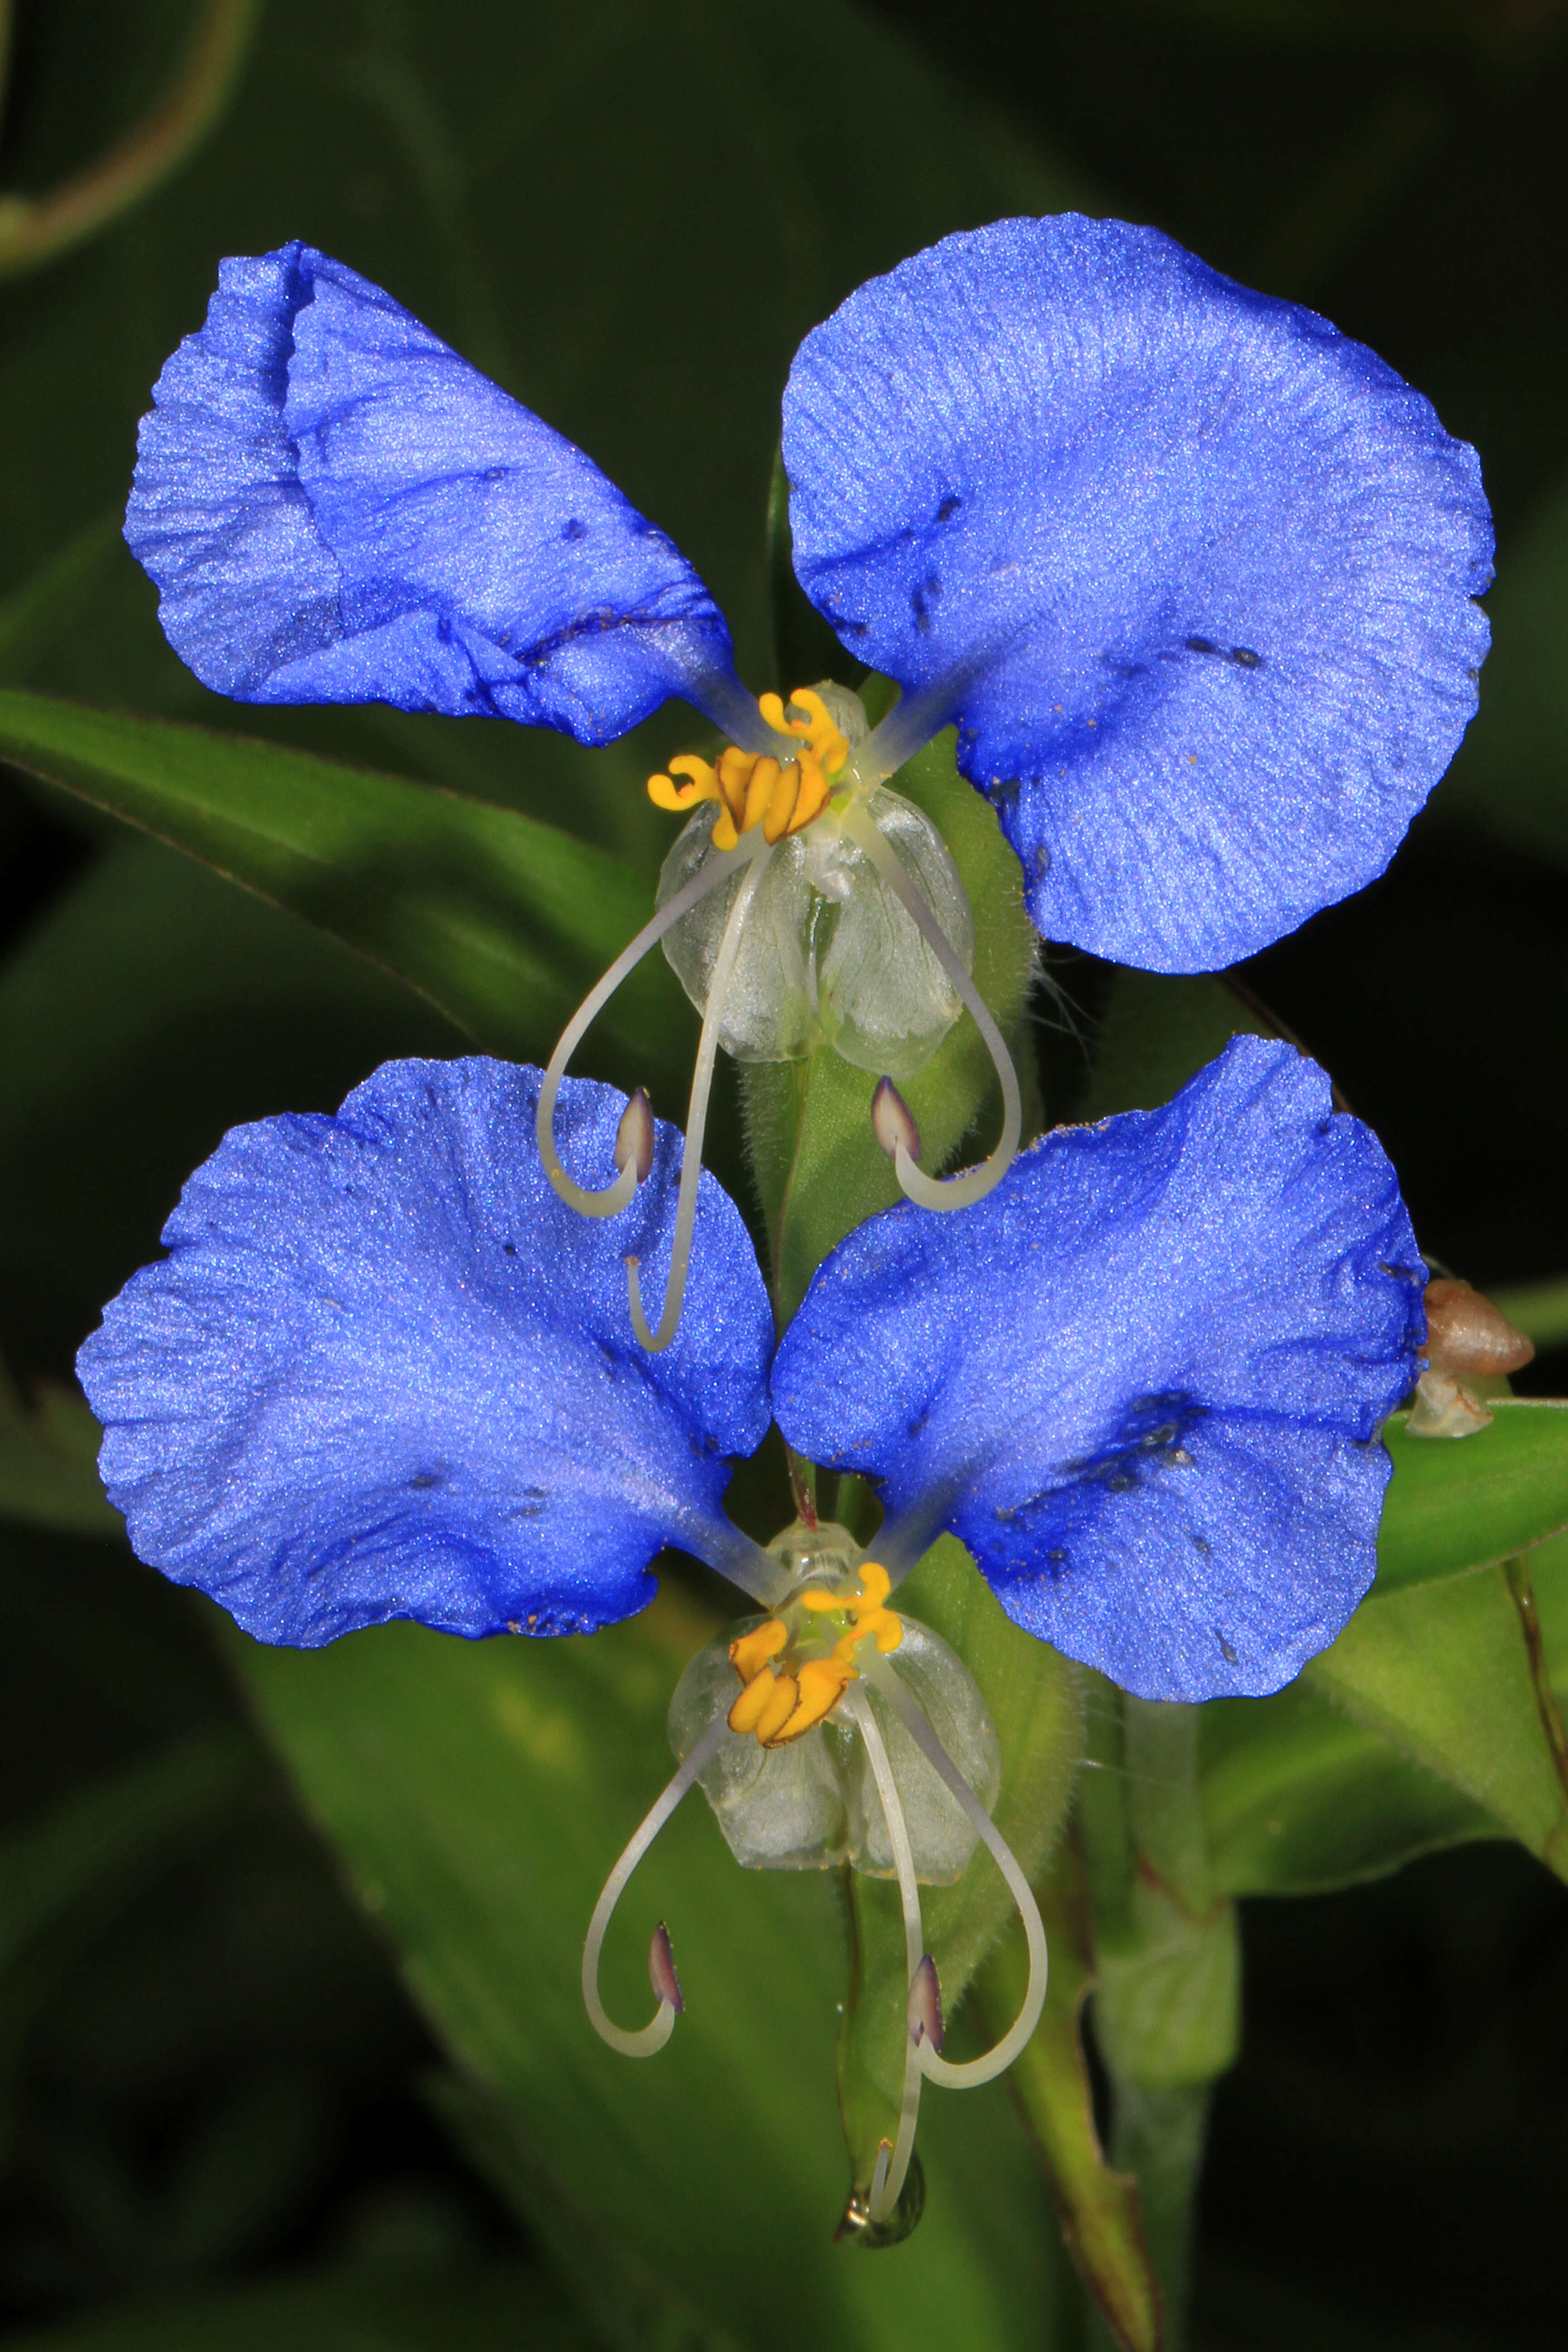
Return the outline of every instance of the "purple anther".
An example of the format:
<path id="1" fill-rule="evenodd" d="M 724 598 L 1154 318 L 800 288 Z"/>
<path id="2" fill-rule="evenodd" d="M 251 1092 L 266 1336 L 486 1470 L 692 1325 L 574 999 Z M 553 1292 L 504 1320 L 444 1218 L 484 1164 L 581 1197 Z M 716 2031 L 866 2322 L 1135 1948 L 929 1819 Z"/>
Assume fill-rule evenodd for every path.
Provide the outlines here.
<path id="1" fill-rule="evenodd" d="M 673 1958 L 669 1937 L 662 1920 L 657 1927 L 650 1940 L 648 1966 L 650 1982 L 657 1999 L 662 2003 L 668 2003 L 677 2014 L 683 2014 L 684 2002 Z"/>
<path id="2" fill-rule="evenodd" d="M 638 1186 L 647 1179 L 652 1166 L 655 1140 L 655 1123 L 647 1091 L 640 1087 L 630 1096 L 617 1128 L 615 1148 L 615 1159 L 617 1169 L 624 1171 L 629 1162 L 634 1164 Z"/>
<path id="3" fill-rule="evenodd" d="M 870 1116 L 873 1134 L 878 1144 L 890 1159 L 895 1156 L 900 1142 L 910 1160 L 919 1161 L 921 1145 L 918 1127 L 905 1101 L 889 1077 L 881 1076 L 873 1093 Z"/>
<path id="4" fill-rule="evenodd" d="M 923 2037 L 939 2056 L 943 2047 L 944 2027 L 939 1979 L 933 1959 L 927 1953 L 920 1962 L 910 1980 L 907 2010 L 907 2022 L 910 2041 L 918 2046 Z"/>

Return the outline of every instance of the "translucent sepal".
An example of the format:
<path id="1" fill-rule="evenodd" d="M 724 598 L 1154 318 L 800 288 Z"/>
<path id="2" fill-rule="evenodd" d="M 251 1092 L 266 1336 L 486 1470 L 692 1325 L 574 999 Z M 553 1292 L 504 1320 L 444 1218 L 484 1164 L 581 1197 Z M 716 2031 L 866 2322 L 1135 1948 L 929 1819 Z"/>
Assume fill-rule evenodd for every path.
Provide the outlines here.
<path id="1" fill-rule="evenodd" d="M 923 1068 L 963 1009 L 961 992 L 900 898 L 830 806 L 806 832 L 778 843 L 756 890 L 722 1007 L 719 1043 L 742 1063 L 802 1059 L 825 1042 L 858 1067 L 905 1080 Z M 961 877 L 940 835 L 923 813 L 891 791 L 879 788 L 858 798 L 915 880 L 963 971 L 973 967 L 973 919 Z M 699 1012 L 707 1008 L 731 906 L 740 887 L 738 876 L 694 904 L 664 935 L 664 952 Z M 660 908 L 690 887 L 712 859 L 713 810 L 705 806 L 688 822 L 664 864 L 658 892 Z"/>

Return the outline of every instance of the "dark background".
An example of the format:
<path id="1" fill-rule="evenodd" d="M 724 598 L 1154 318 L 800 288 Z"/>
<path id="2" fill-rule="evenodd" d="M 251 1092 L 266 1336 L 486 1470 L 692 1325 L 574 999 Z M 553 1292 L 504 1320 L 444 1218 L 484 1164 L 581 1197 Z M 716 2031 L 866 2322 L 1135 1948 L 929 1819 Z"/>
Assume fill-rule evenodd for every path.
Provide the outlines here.
<path id="1" fill-rule="evenodd" d="M 433 2276 L 451 2259 L 528 2252 L 510 2218 L 444 2136 L 421 2091 L 437 2056 L 381 1949 L 251 1738 L 208 1637 L 205 1605 L 167 1590 L 110 1542 L 5 1529 L 0 1888 L 22 1885 L 30 1825 L 181 1739 L 211 1774 L 212 1799 L 84 1884 L 18 1955 L 0 1934 L 0 2097 L 10 2084 L 10 2158 L 0 2189 L 0 2314 L 18 2330 L 147 2287 L 331 2263 Z M 1027 188 L 1034 148 L 1092 204 L 1163 226 L 1220 268 L 1319 308 L 1405 373 L 1481 452 L 1507 569 L 1568 470 L 1568 20 L 1549 2 L 1164 0 L 1013 9 L 905 0 L 872 13 L 937 67 L 942 90 Z M 1217 2097 L 1197 2276 L 1199 2338 L 1210 2346 L 1477 2348 L 1561 2345 L 1563 2104 L 1568 2092 L 1568 1891 L 1501 1844 L 1427 1859 L 1377 1886 L 1247 1909 L 1247 2049 Z M 396 989 L 174 860 L 0 776 L 0 1339 L 15 1377 L 62 1376 L 100 1302 L 150 1250 L 183 1174 L 234 1118 L 330 1105 L 386 1053 L 450 1048 L 453 1034 Z M 1534 770 L 1509 799 L 1507 757 L 1479 732 L 1384 880 L 1249 965 L 1247 982 L 1327 1066 L 1394 1157 L 1425 1248 L 1483 1286 L 1564 1271 L 1568 879 Z M 123 495 L 134 420 L 162 355 L 197 318 L 218 257 L 202 194 L 228 227 L 234 189 L 306 172 L 300 233 L 318 236 L 309 172 L 338 174 L 353 260 L 531 397 L 515 321 L 488 314 L 482 288 L 425 300 L 433 254 L 468 233 L 429 139 L 405 268 L 373 135 L 345 83 L 341 152 L 320 157 L 336 64 L 301 13 L 271 10 L 226 144 L 118 231 L 120 263 L 86 253 L 0 292 L 7 584 L 16 584 Z M 768 415 L 796 335 L 862 274 L 978 211 L 960 189 L 925 214 L 838 220 L 860 186 L 848 164 L 876 47 L 797 93 L 764 128 L 778 172 L 806 175 L 829 228 L 758 345 L 737 460 L 712 467 L 760 549 Z M 38 186 L 82 162 L 159 87 L 189 9 L 23 5 L 0 140 L 0 185 Z M 174 669 L 130 559 L 114 556 L 62 642 L 40 651 L 29 684 L 234 724 Z M 580 332 L 593 356 L 552 410 L 710 569 L 745 643 L 761 610 L 705 545 L 701 496 L 679 514 L 634 438 L 616 447 L 614 321 L 589 285 L 574 311 L 569 255 L 539 297 L 556 343 Z M 681 367 L 722 369 L 748 257 L 713 247 L 689 278 L 662 290 L 676 390 L 643 370 L 635 389 L 689 474 L 704 420 L 680 407 Z M 707 150 L 730 20 L 714 7 L 701 86 L 650 92 L 641 127 L 649 191 L 721 211 L 728 163 Z M 430 5 L 353 10 L 362 58 L 458 47 L 453 83 L 530 68 L 528 5 L 491 61 L 495 10 Z M 533 804 L 508 746 L 486 744 L 465 776 L 440 771 L 427 735 L 319 725 L 300 740 Z M 532 143 L 626 136 L 591 109 L 542 110 Z M 1041 1035 L 1058 1112 L 1071 1109 L 1075 1047 L 1056 1030 Z M 610 194 L 559 235 L 589 249 L 618 233 Z M 153 302 L 115 283 L 159 245 L 174 257 Z M 1098 975 L 1068 958 L 1058 976 L 1091 1018 Z M 1568 1381 L 1562 1352 L 1521 1382 L 1553 1393 Z M 142 962 L 124 945 L 132 908 L 159 942 Z"/>

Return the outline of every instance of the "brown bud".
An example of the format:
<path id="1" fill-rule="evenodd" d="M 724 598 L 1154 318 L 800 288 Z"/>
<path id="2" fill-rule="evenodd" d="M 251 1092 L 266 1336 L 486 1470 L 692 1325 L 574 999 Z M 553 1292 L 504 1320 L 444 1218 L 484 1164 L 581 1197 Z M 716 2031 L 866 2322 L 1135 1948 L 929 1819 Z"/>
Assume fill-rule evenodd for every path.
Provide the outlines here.
<path id="1" fill-rule="evenodd" d="M 938 2055 L 942 2052 L 944 2027 L 938 1975 L 932 1958 L 927 1953 L 921 1959 L 910 1980 L 907 2009 L 907 2024 L 910 2041 L 917 2045 L 925 2038 Z"/>
<path id="2" fill-rule="evenodd" d="M 1426 1352 L 1434 1370 L 1454 1375 L 1497 1376 L 1512 1373 L 1531 1361 L 1535 1352 L 1532 1343 L 1514 1328 L 1491 1302 L 1462 1280 L 1441 1278 L 1428 1282 L 1425 1296 L 1428 1331 Z"/>
<path id="3" fill-rule="evenodd" d="M 648 1967 L 650 1983 L 657 1999 L 662 2003 L 668 2002 L 677 2014 L 683 2014 L 684 2005 L 680 1986 L 674 1963 L 669 1937 L 665 1924 L 661 1921 L 655 1929 L 650 1943 Z"/>
<path id="4" fill-rule="evenodd" d="M 655 1124 L 648 1096 L 645 1088 L 639 1087 L 629 1097 L 617 1128 L 615 1148 L 615 1160 L 618 1170 L 625 1171 L 629 1160 L 635 1164 L 637 1185 L 646 1181 L 651 1170 L 655 1141 Z"/>
<path id="5" fill-rule="evenodd" d="M 921 1145 L 918 1127 L 909 1108 L 891 1079 L 885 1076 L 879 1079 L 873 1095 L 870 1116 L 874 1139 L 889 1158 L 895 1157 L 900 1141 L 911 1161 L 919 1161 Z"/>

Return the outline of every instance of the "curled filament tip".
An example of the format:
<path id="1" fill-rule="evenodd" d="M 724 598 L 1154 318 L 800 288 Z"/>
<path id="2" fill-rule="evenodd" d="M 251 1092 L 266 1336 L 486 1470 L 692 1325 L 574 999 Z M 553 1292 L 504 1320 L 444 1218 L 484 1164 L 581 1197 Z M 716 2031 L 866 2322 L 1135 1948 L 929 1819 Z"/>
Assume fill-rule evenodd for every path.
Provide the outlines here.
<path id="1" fill-rule="evenodd" d="M 614 1156 L 617 1169 L 623 1177 L 629 1162 L 634 1170 L 636 1183 L 640 1187 L 651 1171 L 655 1140 L 655 1125 L 647 1091 L 639 1086 L 630 1097 L 617 1128 Z"/>
<path id="2" fill-rule="evenodd" d="M 558 1195 L 582 1214 L 597 1217 L 614 1216 L 629 1205 L 640 1180 L 635 1157 L 621 1158 L 620 1145 L 626 1131 L 626 1118 L 617 1135 L 616 1162 L 619 1172 L 613 1184 L 598 1192 L 580 1185 L 565 1172 L 556 1150 L 553 1131 L 555 1105 L 569 1060 L 589 1026 L 627 975 L 674 924 L 711 890 L 721 886 L 753 854 L 747 845 L 731 853 L 716 855 L 656 913 L 591 991 L 564 1029 L 546 1072 L 536 1108 L 536 1142 L 546 1171 Z"/>
<path id="3" fill-rule="evenodd" d="M 842 819 L 844 833 L 859 847 L 908 912 L 975 1022 L 993 1061 L 1001 1088 L 1004 1108 L 1003 1131 L 994 1150 L 985 1161 L 950 1179 L 935 1181 L 917 1168 L 918 1133 L 912 1151 L 896 1134 L 889 1147 L 899 1181 L 907 1198 L 932 1210 L 952 1210 L 969 1205 L 984 1197 L 1006 1173 L 1017 1153 L 1022 1126 L 1022 1106 L 1017 1076 L 1008 1049 L 993 1015 L 916 883 L 863 803 L 852 796 Z"/>
<path id="4" fill-rule="evenodd" d="M 910 1161 L 919 1161 L 921 1148 L 919 1129 L 908 1106 L 890 1078 L 885 1076 L 879 1079 L 873 1094 L 870 1117 L 873 1135 L 879 1148 L 890 1158 L 896 1158 L 900 1147 Z"/>
<path id="5" fill-rule="evenodd" d="M 644 1854 L 710 1759 L 724 1732 L 724 1717 L 717 1714 L 641 1823 L 610 1873 L 595 1906 L 585 1939 L 582 1965 L 582 1991 L 589 2020 L 609 2047 L 626 2056 L 650 2057 L 664 2047 L 684 2006 L 666 1927 L 662 1922 L 656 1928 L 649 1949 L 649 1977 L 658 2005 L 649 2024 L 635 2032 L 616 2025 L 605 2011 L 598 1987 L 598 1970 L 603 1944 L 617 1902 Z"/>

